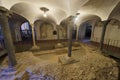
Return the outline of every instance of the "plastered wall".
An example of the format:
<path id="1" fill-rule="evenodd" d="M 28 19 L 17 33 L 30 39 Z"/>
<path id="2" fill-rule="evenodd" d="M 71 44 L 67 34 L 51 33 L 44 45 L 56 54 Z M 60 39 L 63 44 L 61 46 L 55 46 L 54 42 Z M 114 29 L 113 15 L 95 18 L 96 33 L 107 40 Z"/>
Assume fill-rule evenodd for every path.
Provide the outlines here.
<path id="1" fill-rule="evenodd" d="M 112 20 L 108 23 L 105 34 L 104 44 L 108 44 L 113 46 L 120 47 L 120 22 L 116 20 Z M 90 39 L 95 42 L 100 42 L 101 35 L 103 26 L 103 22 L 98 22 L 96 26 L 95 24 L 94 31 L 92 34 L 93 34 L 93 37 Z"/>

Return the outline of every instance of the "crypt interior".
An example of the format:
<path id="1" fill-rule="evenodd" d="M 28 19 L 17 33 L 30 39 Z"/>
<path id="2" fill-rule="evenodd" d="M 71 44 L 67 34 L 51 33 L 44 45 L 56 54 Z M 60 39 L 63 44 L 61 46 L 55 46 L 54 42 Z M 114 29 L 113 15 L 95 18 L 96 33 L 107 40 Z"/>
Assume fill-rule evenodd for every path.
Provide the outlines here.
<path id="1" fill-rule="evenodd" d="M 120 0 L 0 0 L 0 80 L 120 80 Z"/>

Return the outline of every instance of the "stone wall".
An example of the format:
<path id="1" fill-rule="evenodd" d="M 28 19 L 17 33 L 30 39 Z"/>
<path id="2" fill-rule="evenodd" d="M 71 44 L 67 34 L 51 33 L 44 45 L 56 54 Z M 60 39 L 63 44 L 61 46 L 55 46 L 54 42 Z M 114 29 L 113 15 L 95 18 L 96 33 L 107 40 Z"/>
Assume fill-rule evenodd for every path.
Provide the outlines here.
<path id="1" fill-rule="evenodd" d="M 56 39 L 56 36 L 54 34 L 53 36 L 54 26 L 50 24 L 42 24 L 40 27 L 40 36 L 41 40 L 51 40 Z"/>
<path id="2" fill-rule="evenodd" d="M 22 23 L 17 21 L 13 21 L 11 22 L 10 20 L 10 28 L 12 36 L 13 41 L 15 42 L 22 41 L 20 30 L 21 25 Z"/>
<path id="3" fill-rule="evenodd" d="M 14 25 L 15 35 L 16 41 L 22 41 L 20 29 L 21 25 L 22 24 L 18 22 Z"/>
<path id="4" fill-rule="evenodd" d="M 92 41 L 96 42 L 100 42 L 100 39 L 102 31 L 103 23 L 102 22 L 98 22 L 95 26 L 92 33 L 93 35 L 91 39 Z"/>
<path id="5" fill-rule="evenodd" d="M 66 29 L 68 29 L 63 26 L 59 26 L 54 24 L 48 23 L 41 23 L 37 22 L 35 25 L 36 32 L 36 36 L 37 40 L 51 40 L 62 39 L 66 39 L 67 31 Z M 53 33 L 56 32 L 56 34 Z"/>
<path id="6" fill-rule="evenodd" d="M 108 24 L 106 30 L 104 42 L 104 44 L 108 44 L 113 46 L 120 47 L 120 36 L 119 38 L 120 32 L 120 22 L 116 20 L 111 20 Z M 100 42 L 101 35 L 103 26 L 103 23 L 102 22 L 98 22 L 96 26 L 95 24 L 95 26 L 93 34 L 92 32 L 93 36 L 91 39 L 92 41 L 96 42 Z"/>
<path id="7" fill-rule="evenodd" d="M 58 32 L 58 39 L 67 39 L 67 31 L 65 27 L 63 26 L 58 26 L 57 30 Z"/>

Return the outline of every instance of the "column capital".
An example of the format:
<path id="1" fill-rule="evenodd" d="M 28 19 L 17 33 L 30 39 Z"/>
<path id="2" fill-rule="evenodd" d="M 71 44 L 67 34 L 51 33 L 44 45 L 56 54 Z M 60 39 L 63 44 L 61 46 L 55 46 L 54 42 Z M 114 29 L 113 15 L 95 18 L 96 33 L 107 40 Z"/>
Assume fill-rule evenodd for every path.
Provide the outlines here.
<path id="1" fill-rule="evenodd" d="M 31 27 L 34 28 L 34 24 L 30 23 Z"/>
<path id="2" fill-rule="evenodd" d="M 0 7 L 0 16 L 4 16 L 3 15 L 8 17 L 12 17 L 10 16 L 14 13 L 13 12 L 3 7 Z"/>
<path id="3" fill-rule="evenodd" d="M 66 21 L 68 22 L 66 23 L 73 24 L 74 22 L 74 18 L 75 20 L 76 16 L 69 16 Z"/>
<path id="4" fill-rule="evenodd" d="M 105 20 L 101 22 L 103 22 L 104 23 L 112 21 L 110 20 Z"/>

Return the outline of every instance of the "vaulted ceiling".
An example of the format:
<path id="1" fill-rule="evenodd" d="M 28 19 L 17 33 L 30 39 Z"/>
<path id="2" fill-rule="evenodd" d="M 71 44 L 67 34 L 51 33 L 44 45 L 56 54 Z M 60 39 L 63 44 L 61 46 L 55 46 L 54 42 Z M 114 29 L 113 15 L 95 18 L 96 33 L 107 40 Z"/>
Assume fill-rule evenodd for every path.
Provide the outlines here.
<path id="1" fill-rule="evenodd" d="M 0 6 L 2 6 L 8 9 L 13 11 L 18 14 L 26 18 L 30 23 L 34 23 L 37 20 L 45 20 L 52 21 L 57 24 L 60 24 L 61 21 L 68 17 L 72 15 L 75 15 L 76 13 L 80 13 L 80 16 L 79 14 L 76 22 L 77 24 L 86 20 L 92 19 L 99 18 L 102 20 L 107 20 L 109 18 L 119 18 L 120 20 L 120 13 L 119 15 L 120 10 L 120 0 L 0 0 Z M 49 9 L 49 11 L 47 12 L 47 16 L 45 19 L 43 16 L 43 11 L 40 10 L 40 7 L 45 7 Z M 118 15 L 116 15 L 117 13 Z"/>

